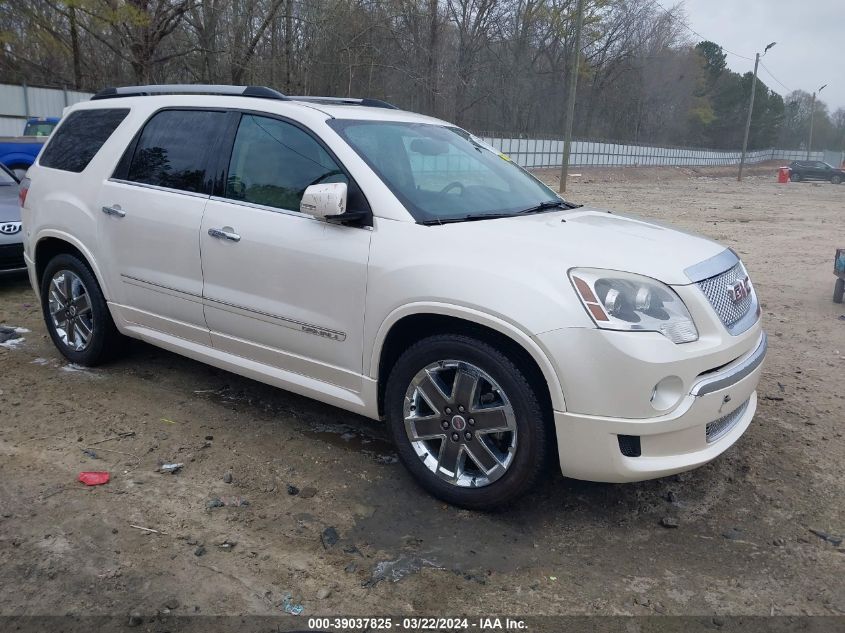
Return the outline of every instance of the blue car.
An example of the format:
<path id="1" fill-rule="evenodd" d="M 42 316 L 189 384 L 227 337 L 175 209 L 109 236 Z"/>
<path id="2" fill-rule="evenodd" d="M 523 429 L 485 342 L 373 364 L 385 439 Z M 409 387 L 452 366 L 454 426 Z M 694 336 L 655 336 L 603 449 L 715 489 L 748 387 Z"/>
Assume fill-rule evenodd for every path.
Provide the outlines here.
<path id="1" fill-rule="evenodd" d="M 23 178 L 27 170 L 32 164 L 49 136 L 60 120 L 58 117 L 40 117 L 27 119 L 22 136 L 18 137 L 0 137 L 0 163 L 14 172 L 18 179 Z"/>

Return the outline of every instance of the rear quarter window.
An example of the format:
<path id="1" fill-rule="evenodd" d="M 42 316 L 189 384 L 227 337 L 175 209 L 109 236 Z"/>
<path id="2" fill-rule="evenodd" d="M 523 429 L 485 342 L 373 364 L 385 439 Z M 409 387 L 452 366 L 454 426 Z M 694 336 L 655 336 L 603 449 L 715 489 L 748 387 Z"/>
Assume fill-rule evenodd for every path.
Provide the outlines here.
<path id="1" fill-rule="evenodd" d="M 137 140 L 125 180 L 189 192 L 209 192 L 210 183 L 206 176 L 207 167 L 218 138 L 225 130 L 227 113 L 223 111 L 181 110 L 164 110 L 154 115 L 145 125 Z"/>
<path id="2" fill-rule="evenodd" d="M 93 110 L 82 110 L 71 113 L 56 130 L 44 150 L 39 161 L 40 166 L 74 172 L 82 172 L 127 115 L 130 109 L 95 109 Z"/>

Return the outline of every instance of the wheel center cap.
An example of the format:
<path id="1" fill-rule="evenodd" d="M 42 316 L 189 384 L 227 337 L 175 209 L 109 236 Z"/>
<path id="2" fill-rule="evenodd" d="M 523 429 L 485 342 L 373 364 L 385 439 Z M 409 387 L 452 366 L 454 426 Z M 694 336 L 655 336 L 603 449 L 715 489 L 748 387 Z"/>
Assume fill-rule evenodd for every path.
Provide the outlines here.
<path id="1" fill-rule="evenodd" d="M 459 431 L 463 431 L 466 427 L 466 421 L 464 417 L 460 415 L 455 415 L 452 419 L 452 426 L 455 430 Z"/>
<path id="2" fill-rule="evenodd" d="M 68 313 L 70 317 L 74 317 L 76 314 L 76 309 L 74 306 L 70 306 L 68 309 Z"/>

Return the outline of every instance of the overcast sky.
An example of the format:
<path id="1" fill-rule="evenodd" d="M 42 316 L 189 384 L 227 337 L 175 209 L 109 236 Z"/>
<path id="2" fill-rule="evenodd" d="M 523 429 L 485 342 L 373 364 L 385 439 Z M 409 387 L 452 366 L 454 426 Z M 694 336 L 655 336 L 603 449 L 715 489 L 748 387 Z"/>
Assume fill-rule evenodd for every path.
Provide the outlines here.
<path id="1" fill-rule="evenodd" d="M 761 61 L 788 89 L 779 84 L 761 67 L 757 75 L 770 88 L 783 95 L 792 90 L 801 89 L 811 93 L 823 84 L 829 84 L 817 98 L 827 103 L 831 112 L 845 105 L 845 0 L 684 0 L 684 7 L 690 28 L 727 49 L 752 60 L 747 60 L 728 53 L 726 62 L 731 70 L 741 73 L 752 71 L 755 52 L 762 52 L 768 43 L 776 40 L 777 44 Z M 670 0 L 658 0 L 664 8 L 670 9 L 676 4 Z"/>

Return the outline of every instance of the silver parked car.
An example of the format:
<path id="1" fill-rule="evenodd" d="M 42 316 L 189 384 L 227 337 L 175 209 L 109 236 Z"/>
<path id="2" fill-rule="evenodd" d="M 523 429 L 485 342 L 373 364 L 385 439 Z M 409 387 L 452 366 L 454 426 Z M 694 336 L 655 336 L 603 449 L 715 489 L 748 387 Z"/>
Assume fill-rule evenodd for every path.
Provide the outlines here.
<path id="1" fill-rule="evenodd" d="M 23 249 L 19 200 L 19 183 L 13 172 L 0 164 L 0 272 L 12 271 L 25 269 L 25 264 L 23 256 Z"/>

